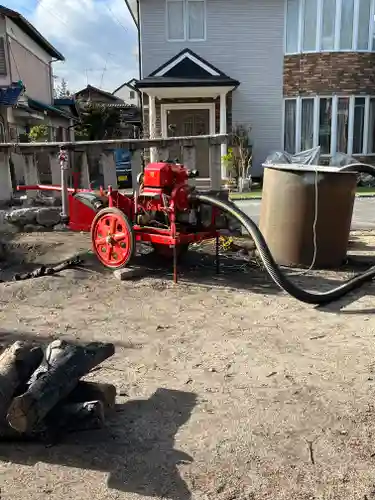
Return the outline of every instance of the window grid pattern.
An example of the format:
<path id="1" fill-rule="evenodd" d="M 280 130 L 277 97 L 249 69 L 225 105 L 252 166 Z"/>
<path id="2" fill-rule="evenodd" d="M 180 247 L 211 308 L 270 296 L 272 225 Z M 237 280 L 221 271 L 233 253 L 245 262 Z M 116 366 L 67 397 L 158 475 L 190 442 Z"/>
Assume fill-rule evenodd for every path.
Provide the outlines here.
<path id="1" fill-rule="evenodd" d="M 315 147 L 320 146 L 322 155 L 332 155 L 338 152 L 353 155 L 364 156 L 375 155 L 375 96 L 354 95 L 350 96 L 337 96 L 296 97 L 284 99 L 284 115 L 283 126 L 284 150 L 293 154 Z"/>
<path id="2" fill-rule="evenodd" d="M 375 0 L 286 0 L 285 53 L 290 54 L 331 51 L 342 51 L 375 52 Z"/>
<path id="3" fill-rule="evenodd" d="M 166 0 L 166 30 L 167 40 L 172 42 L 191 41 L 204 41 L 206 38 L 206 0 Z"/>

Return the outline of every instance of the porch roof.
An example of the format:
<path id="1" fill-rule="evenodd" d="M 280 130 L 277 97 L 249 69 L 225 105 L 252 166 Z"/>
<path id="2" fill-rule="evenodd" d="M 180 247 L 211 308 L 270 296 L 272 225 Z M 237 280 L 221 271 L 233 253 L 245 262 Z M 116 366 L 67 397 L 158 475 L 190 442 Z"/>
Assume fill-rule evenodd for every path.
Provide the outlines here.
<path id="1" fill-rule="evenodd" d="M 28 98 L 26 102 L 22 104 L 22 102 L 18 103 L 17 108 L 22 109 L 22 110 L 32 114 L 36 111 L 44 114 L 56 116 L 67 119 L 72 119 L 76 120 L 79 118 L 68 112 L 51 105 L 46 104 L 41 102 L 34 99 Z"/>
<path id="2" fill-rule="evenodd" d="M 163 96 L 162 90 L 165 89 L 163 94 L 169 94 L 173 88 L 173 93 L 178 94 L 184 97 L 197 96 L 214 96 L 224 92 L 228 92 L 240 85 L 240 82 L 230 77 L 197 54 L 189 49 L 184 49 L 152 72 L 150 75 L 140 80 L 136 81 L 135 87 L 141 91 L 151 95 Z"/>
<path id="3" fill-rule="evenodd" d="M 156 88 L 187 87 L 237 87 L 240 83 L 232 78 L 226 77 L 197 78 L 165 77 L 147 77 L 141 80 L 136 83 L 137 88 L 141 90 L 147 88 Z"/>

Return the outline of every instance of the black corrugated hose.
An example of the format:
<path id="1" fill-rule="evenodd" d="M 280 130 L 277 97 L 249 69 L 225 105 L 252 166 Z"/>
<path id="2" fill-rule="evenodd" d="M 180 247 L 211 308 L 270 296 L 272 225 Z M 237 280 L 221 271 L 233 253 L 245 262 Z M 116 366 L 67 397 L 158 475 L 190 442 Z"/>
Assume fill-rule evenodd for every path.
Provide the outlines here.
<path id="1" fill-rule="evenodd" d="M 238 220 L 244 227 L 253 239 L 262 261 L 266 270 L 275 283 L 282 289 L 297 300 L 305 303 L 319 305 L 327 304 L 336 301 L 354 290 L 359 288 L 367 282 L 372 280 L 375 276 L 375 265 L 365 272 L 352 278 L 331 290 L 323 292 L 310 292 L 299 287 L 290 280 L 281 270 L 275 261 L 257 224 L 233 203 L 229 201 L 224 201 L 213 196 L 198 193 L 194 193 L 193 198 L 201 202 L 216 207 Z M 370 165 L 362 164 L 352 164 L 339 169 L 343 171 L 352 171 L 355 173 L 366 173 L 375 177 L 375 167 Z"/>

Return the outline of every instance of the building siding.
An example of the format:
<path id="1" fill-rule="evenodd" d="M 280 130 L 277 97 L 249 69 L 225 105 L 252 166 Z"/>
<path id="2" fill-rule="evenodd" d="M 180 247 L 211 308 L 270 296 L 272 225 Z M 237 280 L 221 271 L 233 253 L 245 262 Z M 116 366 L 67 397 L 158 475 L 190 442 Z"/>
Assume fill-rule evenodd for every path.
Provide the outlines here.
<path id="1" fill-rule="evenodd" d="M 347 94 L 366 94 L 375 95 L 375 53 L 363 53 L 339 52 L 337 53 L 318 53 L 302 54 L 286 56 L 284 62 L 284 96 L 289 97 L 301 95 L 308 95 L 340 93 Z"/>
<path id="2" fill-rule="evenodd" d="M 10 64 L 12 81 L 22 80 L 25 87 L 27 96 L 47 104 L 52 104 L 52 91 L 51 66 L 40 59 L 17 41 L 9 37 L 10 49 Z"/>
<path id="3" fill-rule="evenodd" d="M 142 68 L 143 77 L 147 76 L 161 65 L 185 48 L 189 48 L 232 78 L 239 80 L 241 84 L 232 97 L 232 115 L 233 125 L 240 124 L 252 127 L 251 138 L 253 145 L 253 155 L 254 175 L 261 173 L 261 164 L 270 152 L 281 148 L 282 138 L 283 62 L 284 30 L 284 0 L 207 0 L 207 39 L 202 42 L 170 42 L 166 41 L 165 8 L 165 0 L 141 0 Z"/>

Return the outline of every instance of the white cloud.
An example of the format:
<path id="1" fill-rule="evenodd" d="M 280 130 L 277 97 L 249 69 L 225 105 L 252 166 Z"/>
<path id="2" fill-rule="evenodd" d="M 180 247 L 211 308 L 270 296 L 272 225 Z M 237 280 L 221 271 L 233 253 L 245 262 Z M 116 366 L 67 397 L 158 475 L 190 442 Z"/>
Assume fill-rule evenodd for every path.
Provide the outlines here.
<path id="1" fill-rule="evenodd" d="M 66 58 L 66 62 L 54 64 L 55 75 L 66 79 L 71 90 L 76 91 L 86 86 L 87 82 L 95 86 L 111 91 L 126 81 L 138 75 L 137 38 L 136 29 L 126 6 L 125 0 L 50 0 L 40 0 L 33 13 L 27 16 L 37 28 Z"/>

